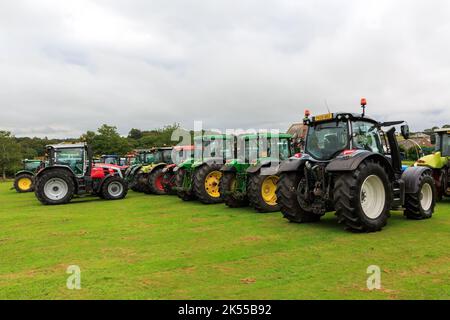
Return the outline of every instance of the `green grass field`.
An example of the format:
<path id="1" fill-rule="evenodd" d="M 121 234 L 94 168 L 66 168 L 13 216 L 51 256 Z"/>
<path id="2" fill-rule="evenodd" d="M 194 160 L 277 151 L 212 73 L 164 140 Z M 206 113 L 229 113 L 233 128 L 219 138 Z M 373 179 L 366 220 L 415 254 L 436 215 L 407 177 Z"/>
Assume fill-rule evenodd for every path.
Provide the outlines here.
<path id="1" fill-rule="evenodd" d="M 450 299 L 450 200 L 439 204 L 433 218 L 426 221 L 411 221 L 404 219 L 401 212 L 393 212 L 387 227 L 381 232 L 369 234 L 354 234 L 344 231 L 332 214 L 327 214 L 320 223 L 304 225 L 290 224 L 279 214 L 258 214 L 249 209 L 230 209 L 222 205 L 206 206 L 196 202 L 186 203 L 173 196 L 150 196 L 131 192 L 124 201 L 103 201 L 96 198 L 79 199 L 66 206 L 41 206 L 32 194 L 18 194 L 10 189 L 12 183 L 0 183 L 0 299 L 354 299 Z M 382 269 L 381 290 L 369 291 L 366 286 L 366 270 L 369 265 L 377 265 Z M 81 290 L 67 290 L 66 285 L 66 267 L 77 264 L 81 269 Z"/>

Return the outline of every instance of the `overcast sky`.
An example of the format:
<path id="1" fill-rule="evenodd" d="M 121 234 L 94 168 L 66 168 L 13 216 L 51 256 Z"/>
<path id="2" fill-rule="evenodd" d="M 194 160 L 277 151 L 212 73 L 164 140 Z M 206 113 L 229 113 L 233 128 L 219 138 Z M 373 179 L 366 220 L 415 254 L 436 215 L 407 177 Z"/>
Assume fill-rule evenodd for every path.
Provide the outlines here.
<path id="1" fill-rule="evenodd" d="M 301 120 L 304 108 L 310 108 L 314 114 L 326 112 L 325 100 L 333 111 L 359 111 L 359 99 L 364 96 L 368 99 L 368 114 L 384 120 L 407 120 L 414 131 L 450 122 L 450 0 L 419 1 L 377 1 L 223 0 L 72 0 L 1 0 L 0 8 L 0 129 L 12 131 L 17 136 L 75 137 L 104 123 L 117 125 L 123 135 L 132 127 L 148 129 L 176 122 L 187 128 L 192 128 L 194 120 L 202 120 L 206 128 L 275 128 L 286 130 L 290 123 Z"/>

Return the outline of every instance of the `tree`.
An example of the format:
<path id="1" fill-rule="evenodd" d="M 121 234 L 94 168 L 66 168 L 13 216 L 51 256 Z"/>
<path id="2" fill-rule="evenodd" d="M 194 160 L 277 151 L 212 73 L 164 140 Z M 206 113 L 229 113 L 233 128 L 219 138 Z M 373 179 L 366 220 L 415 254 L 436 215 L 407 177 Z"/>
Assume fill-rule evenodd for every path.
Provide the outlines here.
<path id="1" fill-rule="evenodd" d="M 0 168 L 3 180 L 5 180 L 7 172 L 10 173 L 14 171 L 20 165 L 21 155 L 20 145 L 16 143 L 14 138 L 9 131 L 0 131 Z"/>
<path id="2" fill-rule="evenodd" d="M 143 134 L 141 130 L 134 128 L 132 128 L 129 133 L 128 136 L 129 139 L 138 140 L 142 138 Z"/>
<path id="3" fill-rule="evenodd" d="M 97 133 L 90 131 L 86 132 L 86 134 L 82 135 L 81 139 L 91 145 L 93 152 L 98 155 L 105 154 L 114 154 L 121 155 L 125 154 L 129 152 L 131 148 L 126 138 L 120 136 L 120 135 L 117 131 L 117 127 L 104 124 L 99 128 L 98 127 Z"/>

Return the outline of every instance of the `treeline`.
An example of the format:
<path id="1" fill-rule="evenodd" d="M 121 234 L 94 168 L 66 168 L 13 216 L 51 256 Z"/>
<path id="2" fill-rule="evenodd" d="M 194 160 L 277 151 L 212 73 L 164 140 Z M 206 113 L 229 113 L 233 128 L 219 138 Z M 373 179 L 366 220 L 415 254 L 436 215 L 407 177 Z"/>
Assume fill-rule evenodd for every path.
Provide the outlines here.
<path id="1" fill-rule="evenodd" d="M 110 154 L 124 155 L 137 148 L 150 148 L 156 146 L 168 146 L 177 144 L 179 141 L 171 141 L 172 133 L 181 127 L 177 123 L 160 128 L 149 130 L 131 129 L 129 133 L 126 137 L 120 135 L 117 130 L 117 127 L 105 124 L 100 127 L 96 132 L 89 131 L 77 138 L 57 139 L 53 139 L 33 137 L 14 137 L 11 132 L 0 130 L 0 177 L 4 178 L 13 176 L 22 166 L 22 159 L 30 159 L 41 158 L 45 156 L 45 146 L 52 144 L 78 142 L 83 141 L 89 143 L 95 155 Z"/>

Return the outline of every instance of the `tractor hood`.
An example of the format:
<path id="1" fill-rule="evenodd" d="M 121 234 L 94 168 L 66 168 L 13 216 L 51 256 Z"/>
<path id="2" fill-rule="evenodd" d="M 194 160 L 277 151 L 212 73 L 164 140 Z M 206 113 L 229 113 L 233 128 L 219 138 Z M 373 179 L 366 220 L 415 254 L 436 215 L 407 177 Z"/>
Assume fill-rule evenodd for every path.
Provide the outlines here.
<path id="1" fill-rule="evenodd" d="M 440 169 L 444 167 L 447 163 L 447 158 L 443 157 L 442 158 L 441 152 L 436 152 L 436 153 L 429 155 L 423 157 L 416 161 L 417 162 L 413 165 L 416 166 L 424 166 L 435 169 Z"/>

